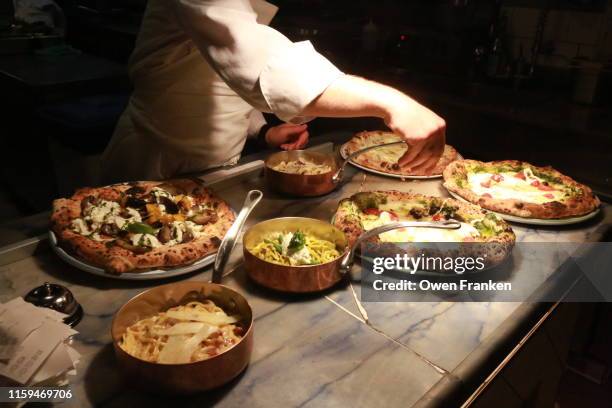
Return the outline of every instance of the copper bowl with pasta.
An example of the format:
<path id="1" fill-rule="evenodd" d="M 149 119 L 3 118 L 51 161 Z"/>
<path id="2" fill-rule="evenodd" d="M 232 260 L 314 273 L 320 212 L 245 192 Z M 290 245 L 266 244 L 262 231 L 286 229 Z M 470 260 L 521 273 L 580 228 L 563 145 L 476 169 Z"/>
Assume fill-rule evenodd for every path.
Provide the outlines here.
<path id="1" fill-rule="evenodd" d="M 338 168 L 334 155 L 302 150 L 283 151 L 272 154 L 265 160 L 265 177 L 268 185 L 279 192 L 295 196 L 307 197 L 324 195 L 334 190 L 337 184 L 333 182 L 333 177 Z"/>
<path id="2" fill-rule="evenodd" d="M 219 284 L 192 281 L 188 282 L 179 282 L 152 288 L 134 297 L 119 309 L 113 320 L 111 331 L 115 353 L 121 370 L 129 381 L 140 388 L 150 392 L 168 394 L 192 394 L 212 389 L 227 383 L 239 375 L 249 363 L 253 345 L 253 317 L 251 307 L 242 295 L 230 288 Z"/>
<path id="3" fill-rule="evenodd" d="M 261 285 L 279 291 L 297 293 L 317 292 L 330 288 L 341 280 L 344 275 L 340 270 L 340 264 L 349 249 L 345 233 L 329 223 L 315 219 L 299 217 L 285 217 L 268 220 L 258 223 L 245 232 L 243 239 L 243 248 L 245 269 L 250 278 Z"/>

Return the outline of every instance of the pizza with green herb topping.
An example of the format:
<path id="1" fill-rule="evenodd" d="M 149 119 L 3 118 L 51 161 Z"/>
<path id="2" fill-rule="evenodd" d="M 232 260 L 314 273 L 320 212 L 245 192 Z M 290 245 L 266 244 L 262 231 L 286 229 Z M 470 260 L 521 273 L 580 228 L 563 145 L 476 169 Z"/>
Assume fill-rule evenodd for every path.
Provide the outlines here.
<path id="1" fill-rule="evenodd" d="M 457 160 L 449 165 L 444 171 L 444 186 L 468 201 L 495 212 L 521 217 L 545 219 L 557 219 L 585 215 L 597 209 L 601 203 L 589 187 L 578 182 L 550 167 L 538 167 L 525 162 L 511 160 L 487 162 L 472 160 Z"/>
<path id="2" fill-rule="evenodd" d="M 360 192 L 340 201 L 334 219 L 335 225 L 345 233 L 351 246 L 363 232 L 396 221 L 434 221 L 455 220 L 461 223 L 461 228 L 455 230 L 417 227 L 389 231 L 378 235 L 381 242 L 485 242 L 494 240 L 514 243 L 515 237 L 510 226 L 498 216 L 475 205 L 450 198 L 445 198 L 395 191 L 374 191 L 372 192 Z"/>
<path id="3" fill-rule="evenodd" d="M 169 268 L 190 264 L 216 251 L 223 237 L 234 221 L 234 213 L 226 202 L 214 195 L 210 189 L 203 187 L 198 180 L 181 179 L 162 182 L 141 182 L 118 184 L 105 187 L 80 189 L 72 197 L 54 200 L 51 220 L 51 228 L 57 236 L 59 244 L 70 252 L 86 262 L 105 269 L 110 273 L 140 272 L 154 268 Z"/>

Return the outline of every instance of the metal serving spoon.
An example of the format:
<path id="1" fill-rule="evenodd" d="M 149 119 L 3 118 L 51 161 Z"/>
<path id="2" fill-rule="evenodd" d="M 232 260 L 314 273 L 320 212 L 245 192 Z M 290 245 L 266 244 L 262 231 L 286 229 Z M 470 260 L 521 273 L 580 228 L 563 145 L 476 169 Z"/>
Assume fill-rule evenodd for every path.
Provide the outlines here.
<path id="1" fill-rule="evenodd" d="M 340 265 L 340 273 L 346 273 L 350 272 L 353 263 L 355 251 L 363 241 L 385 232 L 401 228 L 412 227 L 420 227 L 444 229 L 458 229 L 462 226 L 458 221 L 452 220 L 449 220 L 440 222 L 426 221 L 402 221 L 390 223 L 367 231 L 360 235 L 352 247 L 342 259 Z"/>
<path id="2" fill-rule="evenodd" d="M 263 196 L 262 192 L 258 190 L 252 190 L 247 193 L 243 206 L 229 230 L 228 230 L 219 247 L 215 260 L 213 268 L 212 281 L 214 283 L 221 283 L 224 268 L 235 245 L 239 234 L 246 220 L 253 209 L 259 203 Z"/>
<path id="3" fill-rule="evenodd" d="M 349 161 L 350 161 L 355 157 L 360 155 L 368 151 L 384 147 L 398 145 L 402 144 L 406 144 L 405 141 L 397 141 L 399 142 L 394 142 L 377 145 L 367 147 L 354 152 L 346 157 L 343 162 L 339 168 L 332 177 L 332 182 L 335 184 L 339 183 L 342 179 L 345 167 Z"/>

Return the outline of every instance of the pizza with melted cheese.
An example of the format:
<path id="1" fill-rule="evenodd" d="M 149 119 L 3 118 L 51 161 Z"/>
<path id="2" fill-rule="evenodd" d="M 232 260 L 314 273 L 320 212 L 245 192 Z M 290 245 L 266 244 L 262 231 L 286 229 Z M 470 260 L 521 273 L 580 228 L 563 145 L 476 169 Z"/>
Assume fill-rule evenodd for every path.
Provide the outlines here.
<path id="1" fill-rule="evenodd" d="M 422 171 L 413 171 L 403 168 L 398 165 L 398 161 L 410 147 L 405 145 L 400 145 L 388 146 L 370 150 L 351 159 L 355 163 L 371 169 L 391 174 L 406 176 L 441 176 L 444 169 L 448 164 L 457 159 L 458 153 L 452 146 L 446 145 L 442 155 L 434 168 L 428 172 Z M 365 131 L 356 134 L 352 139 L 343 146 L 344 152 L 347 156 L 367 147 L 389 143 L 398 142 L 402 140 L 399 136 L 391 132 L 377 131 Z"/>
<path id="2" fill-rule="evenodd" d="M 457 160 L 447 167 L 444 172 L 444 187 L 469 201 L 492 211 L 522 217 L 546 219 L 555 219 L 585 215 L 597 209 L 601 203 L 589 187 L 578 182 L 550 167 L 538 167 L 525 162 L 511 160 L 487 162 L 472 160 Z"/>
<path id="3" fill-rule="evenodd" d="M 190 264 L 216 251 L 223 237 L 236 218 L 229 205 L 195 180 L 182 179 L 162 182 L 141 182 L 118 184 L 105 187 L 80 189 L 71 197 L 54 200 L 51 221 L 51 228 L 57 236 L 59 244 L 72 254 L 90 264 L 103 268 L 110 273 L 140 272 L 155 268 L 169 268 Z"/>
<path id="4" fill-rule="evenodd" d="M 487 252 L 489 264 L 501 262 L 510 253 L 515 241 L 515 235 L 510 226 L 498 216 L 475 205 L 450 198 L 443 198 L 396 191 L 374 191 L 358 193 L 340 202 L 334 218 L 335 225 L 345 233 L 350 244 L 354 244 L 358 237 L 366 231 L 396 221 L 431 221 L 456 220 L 462 225 L 459 229 L 443 229 L 423 227 L 402 228 L 382 233 L 373 241 L 380 243 L 466 243 L 483 245 L 466 245 L 463 249 L 468 252 L 473 251 Z"/>

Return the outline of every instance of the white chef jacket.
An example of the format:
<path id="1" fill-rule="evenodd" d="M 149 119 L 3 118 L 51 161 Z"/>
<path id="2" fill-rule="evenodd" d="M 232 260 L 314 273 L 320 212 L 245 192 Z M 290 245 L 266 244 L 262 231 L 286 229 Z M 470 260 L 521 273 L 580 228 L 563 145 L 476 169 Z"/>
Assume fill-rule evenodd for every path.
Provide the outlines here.
<path id="1" fill-rule="evenodd" d="M 271 112 L 286 122 L 301 123 L 309 119 L 300 116 L 303 109 L 343 73 L 316 51 L 308 41 L 293 43 L 280 33 L 267 26 L 276 12 L 276 7 L 262 0 L 149 0 L 141 29 L 128 67 L 134 90 L 126 109 L 120 118 L 111 141 L 102 158 L 102 175 L 105 182 L 150 179 L 161 179 L 237 162 L 248 133 L 255 135 L 265 122 L 260 112 Z"/>

